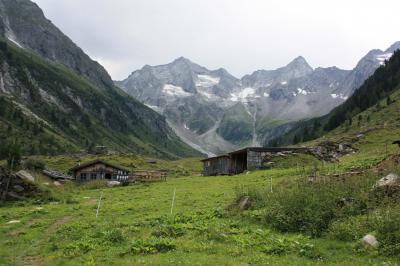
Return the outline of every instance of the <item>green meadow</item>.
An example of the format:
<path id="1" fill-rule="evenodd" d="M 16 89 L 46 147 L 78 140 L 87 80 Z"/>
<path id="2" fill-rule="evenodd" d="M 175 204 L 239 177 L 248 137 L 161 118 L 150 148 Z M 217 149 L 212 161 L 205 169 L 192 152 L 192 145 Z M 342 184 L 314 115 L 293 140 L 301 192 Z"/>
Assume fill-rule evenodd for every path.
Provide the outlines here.
<path id="1" fill-rule="evenodd" d="M 259 171 L 233 176 L 204 177 L 194 170 L 201 168 L 196 160 L 191 160 L 188 176 L 170 176 L 166 182 L 133 185 L 124 187 L 91 189 L 85 186 L 66 185 L 61 188 L 50 186 L 46 188 L 53 196 L 45 201 L 18 202 L 8 203 L 0 208 L 0 264 L 5 265 L 202 265 L 311 265 L 317 264 L 358 265 L 397 265 L 396 257 L 382 255 L 377 251 L 361 250 L 357 241 L 343 241 L 332 239 L 324 234 L 314 237 L 306 233 L 282 232 L 268 225 L 264 220 L 263 209 L 257 207 L 242 211 L 238 210 L 236 204 L 239 195 L 245 191 L 257 188 L 266 188 L 264 193 L 275 194 L 280 187 L 304 178 L 307 175 L 296 167 L 290 167 Z M 336 165 L 325 166 L 326 171 L 340 171 Z M 179 166 L 184 167 L 187 161 L 164 163 Z M 47 164 L 62 163 L 53 158 Z M 96 214 L 101 194 L 101 199 L 98 218 Z M 307 165 L 305 171 L 311 171 L 311 165 Z M 38 177 L 39 182 L 45 182 L 44 177 Z M 175 190 L 175 199 L 172 207 L 172 201 Z M 8 224 L 14 220 L 21 222 Z"/>

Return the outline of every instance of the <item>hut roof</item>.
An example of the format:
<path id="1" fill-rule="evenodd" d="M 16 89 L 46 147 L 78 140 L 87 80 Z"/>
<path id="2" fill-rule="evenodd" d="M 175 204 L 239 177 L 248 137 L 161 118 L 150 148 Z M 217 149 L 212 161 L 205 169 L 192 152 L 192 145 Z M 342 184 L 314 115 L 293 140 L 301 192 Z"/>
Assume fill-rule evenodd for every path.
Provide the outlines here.
<path id="1" fill-rule="evenodd" d="M 212 160 L 225 157 L 229 157 L 229 155 L 225 154 L 223 155 L 221 155 L 207 158 L 200 160 L 203 162 Z"/>
<path id="2" fill-rule="evenodd" d="M 293 151 L 305 151 L 309 149 L 310 148 L 302 147 L 248 147 L 243 149 L 231 152 L 228 154 L 231 155 L 243 153 L 248 151 L 263 152 L 274 152 Z"/>
<path id="3" fill-rule="evenodd" d="M 99 159 L 92 161 L 81 164 L 74 167 L 69 170 L 72 172 L 74 172 L 83 168 L 85 168 L 89 166 L 94 164 L 101 163 L 110 167 L 124 171 L 130 171 L 129 169 L 121 166 L 116 165 L 106 161 Z"/>
<path id="4" fill-rule="evenodd" d="M 248 151 L 265 152 L 274 152 L 293 151 L 305 151 L 309 149 L 310 148 L 302 147 L 247 147 L 242 149 L 231 152 L 230 153 L 217 156 L 213 157 L 206 158 L 200 161 L 204 162 L 216 159 L 223 157 L 229 157 L 232 155 L 244 153 Z"/>

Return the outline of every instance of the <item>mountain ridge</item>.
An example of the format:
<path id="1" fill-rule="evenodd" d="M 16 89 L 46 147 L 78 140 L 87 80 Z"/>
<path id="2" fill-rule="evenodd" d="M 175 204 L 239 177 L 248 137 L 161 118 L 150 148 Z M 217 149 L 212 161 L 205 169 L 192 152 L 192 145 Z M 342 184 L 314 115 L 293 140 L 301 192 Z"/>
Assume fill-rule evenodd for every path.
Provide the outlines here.
<path id="1" fill-rule="evenodd" d="M 187 131 L 197 134 L 188 141 L 210 148 L 203 139 L 202 135 L 209 131 L 208 138 L 213 134 L 216 147 L 211 147 L 210 153 L 220 152 L 222 143 L 217 141 L 221 136 L 233 144 L 229 149 L 239 148 L 254 143 L 265 143 L 271 136 L 272 131 L 274 136 L 281 133 L 267 125 L 264 121 L 282 121 L 278 124 L 288 123 L 325 114 L 346 100 L 362 82 L 372 74 L 374 70 L 384 63 L 388 56 L 389 48 L 384 51 L 372 51 L 362 58 L 353 70 L 343 70 L 336 67 L 311 67 L 303 56 L 296 57 L 285 66 L 272 70 L 258 70 L 239 79 L 232 75 L 226 70 L 210 70 L 193 62 L 188 58 L 180 57 L 167 64 L 152 66 L 147 66 L 135 71 L 127 78 L 115 83 L 126 92 L 165 116 L 169 122 L 174 124 L 175 133 L 182 136 Z M 236 135 L 240 141 L 232 140 L 229 136 L 235 136 L 234 127 L 226 123 L 219 124 L 223 119 L 225 113 L 238 102 L 243 103 L 253 122 L 253 138 L 247 136 L 249 129 L 245 130 L 243 136 Z M 249 124 L 244 120 L 242 126 L 247 128 Z M 395 43 L 390 47 L 395 47 L 399 44 Z"/>

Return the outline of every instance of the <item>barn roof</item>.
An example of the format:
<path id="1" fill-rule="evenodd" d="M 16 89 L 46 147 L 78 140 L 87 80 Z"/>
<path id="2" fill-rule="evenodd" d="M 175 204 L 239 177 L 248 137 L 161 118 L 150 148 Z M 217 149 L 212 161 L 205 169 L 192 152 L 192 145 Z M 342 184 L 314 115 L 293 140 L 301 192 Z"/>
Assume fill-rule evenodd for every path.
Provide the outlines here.
<path id="1" fill-rule="evenodd" d="M 305 151 L 309 149 L 310 148 L 300 147 L 248 147 L 243 149 L 231 152 L 228 154 L 231 155 L 243 153 L 248 151 L 263 152 L 274 152 L 293 151 Z"/>
<path id="2" fill-rule="evenodd" d="M 229 155 L 225 154 L 223 155 L 221 155 L 207 158 L 200 160 L 203 162 L 212 160 L 225 157 L 229 157 Z"/>
<path id="3" fill-rule="evenodd" d="M 108 166 L 119 170 L 126 171 L 130 171 L 129 169 L 121 166 L 116 165 L 106 161 L 99 159 L 92 161 L 81 164 L 74 167 L 69 170 L 72 172 L 74 172 L 83 168 L 85 168 L 94 164 L 101 163 Z"/>
<path id="4" fill-rule="evenodd" d="M 293 151 L 305 151 L 309 149 L 310 148 L 302 147 L 247 147 L 242 149 L 231 152 L 230 153 L 217 156 L 213 157 L 206 158 L 200 161 L 203 161 L 201 162 L 217 159 L 223 157 L 229 157 L 236 154 L 247 153 L 248 151 L 263 152 L 274 152 Z"/>

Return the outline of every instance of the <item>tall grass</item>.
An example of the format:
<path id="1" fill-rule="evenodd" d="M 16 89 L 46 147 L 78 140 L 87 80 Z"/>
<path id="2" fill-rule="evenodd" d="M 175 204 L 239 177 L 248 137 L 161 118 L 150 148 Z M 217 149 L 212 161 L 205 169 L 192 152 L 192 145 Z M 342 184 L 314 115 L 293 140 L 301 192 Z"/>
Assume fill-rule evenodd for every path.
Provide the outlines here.
<path id="1" fill-rule="evenodd" d="M 348 217 L 365 215 L 376 209 L 396 200 L 388 197 L 380 198 L 376 198 L 372 188 L 378 177 L 372 173 L 366 173 L 361 175 L 354 176 L 329 177 L 308 179 L 303 178 L 299 180 L 283 183 L 274 188 L 272 193 L 269 187 L 265 188 L 258 188 L 252 187 L 239 189 L 237 192 L 238 199 L 244 196 L 250 197 L 254 207 L 263 210 L 264 214 L 262 219 L 264 223 L 282 232 L 298 232 L 305 233 L 314 237 L 319 237 L 327 231 L 330 225 L 334 222 Z"/>

